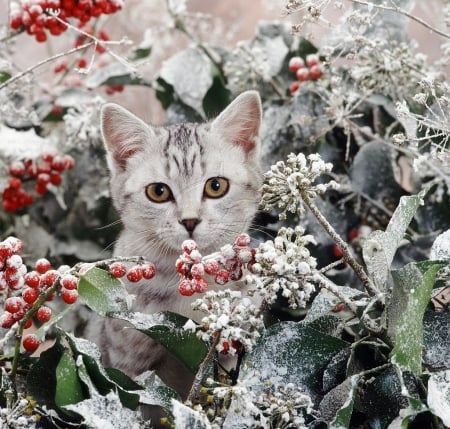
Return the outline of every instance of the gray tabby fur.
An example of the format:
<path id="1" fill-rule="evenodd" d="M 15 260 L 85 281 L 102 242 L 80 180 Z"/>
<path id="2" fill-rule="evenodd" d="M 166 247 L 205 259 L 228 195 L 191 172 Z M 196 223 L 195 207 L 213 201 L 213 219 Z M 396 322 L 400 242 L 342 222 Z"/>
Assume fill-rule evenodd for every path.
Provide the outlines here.
<path id="1" fill-rule="evenodd" d="M 119 256 L 141 255 L 156 265 L 157 273 L 153 280 L 127 285 L 128 291 L 136 296 L 132 310 L 149 314 L 169 310 L 199 321 L 201 315 L 193 313 L 190 304 L 200 296 L 182 297 L 177 290 L 179 276 L 175 270 L 175 263 L 181 252 L 181 243 L 188 238 L 194 239 L 203 255 L 216 251 L 225 243 L 232 243 L 237 234 L 247 231 L 257 210 L 258 192 L 262 182 L 262 174 L 259 159 L 259 130 L 261 119 L 261 103 L 257 92 L 249 91 L 240 95 L 212 122 L 201 124 L 183 124 L 165 127 L 155 127 L 148 125 L 125 109 L 109 102 L 101 110 L 101 125 L 111 176 L 111 195 L 123 223 L 123 230 L 115 246 L 114 255 Z M 93 317 L 88 326 L 88 337 L 101 347 L 104 365 L 120 369 L 132 377 L 153 368 L 161 378 L 185 397 L 191 384 L 193 376 L 161 347 L 143 334 L 132 329 L 123 329 L 126 324 L 117 320 Z M 228 192 L 222 198 L 212 199 L 204 196 L 203 191 L 206 180 L 218 176 L 227 178 L 230 184 Z M 168 184 L 175 200 L 162 203 L 153 203 L 145 194 L 146 185 L 157 182 Z M 193 218 L 200 220 L 191 235 L 180 220 Z M 244 286 L 234 283 L 236 289 Z"/>

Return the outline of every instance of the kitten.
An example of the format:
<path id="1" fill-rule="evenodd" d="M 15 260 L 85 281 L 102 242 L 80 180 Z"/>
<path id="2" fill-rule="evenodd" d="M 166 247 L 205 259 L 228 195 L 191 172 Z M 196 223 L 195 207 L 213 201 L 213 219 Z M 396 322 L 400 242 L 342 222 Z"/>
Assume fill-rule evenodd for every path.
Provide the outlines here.
<path id="1" fill-rule="evenodd" d="M 222 245 L 233 242 L 236 235 L 248 229 L 257 209 L 258 191 L 262 183 L 258 138 L 261 119 L 261 102 L 257 92 L 249 91 L 240 95 L 212 122 L 201 124 L 183 124 L 164 127 L 154 127 L 146 124 L 124 108 L 112 103 L 105 104 L 101 112 L 101 129 L 106 148 L 111 176 L 111 195 L 123 222 L 123 230 L 115 246 L 114 255 L 123 256 L 141 255 L 155 264 L 158 273 L 149 283 L 127 284 L 128 291 L 136 296 L 132 310 L 149 314 L 167 309 L 198 321 L 201 315 L 193 313 L 190 304 L 200 296 L 187 297 L 180 295 L 177 288 L 179 277 L 175 270 L 175 263 L 181 252 L 181 242 L 190 238 L 196 241 L 203 256 L 218 250 Z M 150 338 L 132 329 L 123 329 L 125 323 L 111 319 L 96 319 L 90 322 L 88 337 L 97 343 L 103 352 L 103 365 L 118 368 L 132 377 L 153 368 L 163 381 L 185 397 L 192 383 L 193 375 Z"/>

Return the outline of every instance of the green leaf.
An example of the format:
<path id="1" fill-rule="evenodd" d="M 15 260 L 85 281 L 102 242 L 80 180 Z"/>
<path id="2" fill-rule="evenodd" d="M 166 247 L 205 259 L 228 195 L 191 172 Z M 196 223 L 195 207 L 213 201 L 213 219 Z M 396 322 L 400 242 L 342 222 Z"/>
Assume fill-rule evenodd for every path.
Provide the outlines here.
<path id="1" fill-rule="evenodd" d="M 349 380 L 350 384 L 350 388 L 347 395 L 346 399 L 343 405 L 339 409 L 336 414 L 334 418 L 329 425 L 329 429 L 338 429 L 349 428 L 350 422 L 353 412 L 354 405 L 355 399 L 355 393 L 357 389 L 360 377 L 358 375 L 354 375 Z"/>
<path id="2" fill-rule="evenodd" d="M 93 310 L 102 315 L 112 312 L 125 311 L 128 309 L 127 302 L 128 293 L 123 285 L 119 280 L 112 277 L 107 271 L 94 267 L 80 277 L 78 288 L 78 292 L 81 299 Z"/>
<path id="3" fill-rule="evenodd" d="M 77 368 L 70 352 L 66 349 L 61 357 L 61 358 L 56 369 L 56 383 L 55 402 L 58 407 L 62 407 L 66 405 L 76 403 L 85 399 L 80 381 L 77 372 Z"/>
<path id="4" fill-rule="evenodd" d="M 151 55 L 152 47 L 142 48 L 137 47 L 133 52 L 133 54 L 131 60 L 137 60 L 141 59 L 146 58 Z"/>
<path id="5" fill-rule="evenodd" d="M 432 374 L 431 375 L 428 381 L 428 389 L 427 402 L 430 409 L 434 414 L 440 418 L 446 427 L 450 427 L 450 369 Z"/>
<path id="6" fill-rule="evenodd" d="M 264 374 L 264 380 L 259 380 L 256 384 L 262 385 L 266 379 L 277 380 L 283 383 L 293 383 L 299 386 L 309 394 L 313 400 L 318 398 L 322 393 L 322 375 L 327 365 L 335 355 L 344 349 L 348 348 L 349 344 L 335 337 L 328 335 L 301 323 L 291 322 L 284 322 L 273 325 L 265 331 L 257 345 L 252 352 L 245 356 L 245 360 L 242 369 L 242 378 L 252 378 L 255 372 Z"/>
<path id="7" fill-rule="evenodd" d="M 8 72 L 3 71 L 1 72 L 0 73 L 0 83 L 6 82 L 8 80 L 13 76 Z"/>
<path id="8" fill-rule="evenodd" d="M 192 372 L 196 373 L 200 364 L 205 357 L 208 351 L 207 345 L 197 337 L 195 333 L 190 331 L 186 331 L 183 327 L 188 319 L 178 314 L 170 312 L 163 312 L 150 315 L 125 312 L 127 313 L 114 313 L 109 316 L 128 321 L 137 329 L 155 340 L 166 348 L 170 352 Z"/>
<path id="9" fill-rule="evenodd" d="M 400 269 L 392 272 L 394 283 L 391 302 L 388 308 L 388 334 L 394 333 L 394 347 L 391 353 L 391 360 L 399 366 L 402 370 L 409 371 L 417 375 L 422 373 L 423 324 L 423 319 L 426 308 L 430 300 L 430 297 L 435 281 L 436 274 L 443 265 L 441 264 L 435 264 L 429 267 L 423 274 L 416 263 L 411 263 Z"/>
<path id="10" fill-rule="evenodd" d="M 363 243 L 363 257 L 367 267 L 369 274 L 379 289 L 384 290 L 388 274 L 390 268 L 397 249 L 418 207 L 423 203 L 423 199 L 430 187 L 427 187 L 418 194 L 413 196 L 405 196 L 400 198 L 400 202 L 393 215 L 385 231 L 373 231 Z"/>
<path id="11" fill-rule="evenodd" d="M 55 344 L 50 348 L 42 352 L 37 362 L 31 367 L 26 380 L 28 394 L 32 396 L 39 404 L 41 406 L 46 406 L 50 409 L 56 409 L 55 397 L 57 381 L 56 373 L 56 369 L 66 349 L 58 339 Z"/>

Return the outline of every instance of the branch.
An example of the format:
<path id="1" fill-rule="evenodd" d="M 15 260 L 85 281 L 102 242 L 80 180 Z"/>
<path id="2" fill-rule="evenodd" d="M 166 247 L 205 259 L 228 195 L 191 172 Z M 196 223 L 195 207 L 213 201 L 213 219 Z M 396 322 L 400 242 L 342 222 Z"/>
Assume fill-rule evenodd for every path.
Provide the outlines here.
<path id="1" fill-rule="evenodd" d="M 354 271 L 363 283 L 365 288 L 370 295 L 374 296 L 378 295 L 379 291 L 373 284 L 361 265 L 354 258 L 351 253 L 350 247 L 348 245 L 339 235 L 323 215 L 307 194 L 307 192 L 301 192 L 302 199 L 320 223 L 342 251 L 344 260 Z"/>
<path id="2" fill-rule="evenodd" d="M 193 404 L 197 396 L 199 390 L 201 386 L 202 381 L 208 369 L 208 368 L 214 357 L 216 352 L 216 348 L 220 340 L 220 332 L 216 330 L 216 334 L 214 337 L 213 342 L 206 356 L 200 365 L 195 377 L 194 381 L 190 390 L 187 398 L 187 402 Z"/>
<path id="3" fill-rule="evenodd" d="M 395 12 L 405 16 L 410 19 L 420 24 L 435 33 L 450 40 L 450 34 L 442 31 L 432 26 L 425 21 L 418 17 L 411 14 L 405 10 L 397 6 L 389 6 L 382 4 L 376 4 L 368 1 L 360 0 L 350 0 L 351 2 L 369 7 L 373 7 L 379 9 L 387 11 Z"/>

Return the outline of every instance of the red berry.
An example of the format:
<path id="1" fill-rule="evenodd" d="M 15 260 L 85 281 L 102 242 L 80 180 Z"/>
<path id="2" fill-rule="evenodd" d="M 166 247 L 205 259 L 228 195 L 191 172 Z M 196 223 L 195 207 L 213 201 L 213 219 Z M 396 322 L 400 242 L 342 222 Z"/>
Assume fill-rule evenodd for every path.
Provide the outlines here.
<path id="1" fill-rule="evenodd" d="M 28 334 L 23 337 L 22 342 L 24 349 L 28 352 L 32 352 L 36 351 L 39 346 L 40 342 L 38 338 L 35 334 Z"/>
<path id="2" fill-rule="evenodd" d="M 229 353 L 230 347 L 230 345 L 228 341 L 223 341 L 222 344 L 222 351 L 221 349 L 220 353 L 225 355 Z"/>
<path id="3" fill-rule="evenodd" d="M 299 81 L 296 81 L 292 82 L 289 88 L 289 92 L 292 94 L 293 94 L 298 90 L 300 86 L 300 82 Z"/>
<path id="4" fill-rule="evenodd" d="M 38 273 L 43 274 L 48 271 L 51 267 L 51 265 L 49 261 L 45 258 L 40 258 L 37 262 L 36 260 L 35 268 Z"/>
<path id="5" fill-rule="evenodd" d="M 33 323 L 33 320 L 30 318 L 25 322 L 24 327 L 26 329 L 27 329 L 31 327 Z"/>
<path id="6" fill-rule="evenodd" d="M 359 236 L 360 232 L 358 228 L 353 228 L 349 230 L 347 236 L 348 234 L 348 237 L 349 241 L 353 241 L 355 239 Z"/>
<path id="7" fill-rule="evenodd" d="M 217 284 L 222 285 L 226 284 L 229 281 L 230 277 L 230 273 L 226 270 L 223 269 L 218 271 L 214 278 L 214 280 Z"/>
<path id="8" fill-rule="evenodd" d="M 342 258 L 343 254 L 342 250 L 336 245 L 333 248 L 333 255 L 337 258 Z"/>
<path id="9" fill-rule="evenodd" d="M 203 278 L 194 278 L 192 281 L 192 286 L 196 293 L 204 293 L 208 289 L 208 285 L 207 281 Z"/>
<path id="10" fill-rule="evenodd" d="M 119 262 L 113 262 L 109 267 L 108 271 L 113 277 L 118 278 L 124 277 L 127 271 L 126 267 L 123 263 Z"/>
<path id="11" fill-rule="evenodd" d="M 3 259 L 9 258 L 13 253 L 13 251 L 12 246 L 8 243 L 4 242 L 0 242 L 0 258 Z"/>
<path id="12" fill-rule="evenodd" d="M 39 290 L 37 289 L 32 288 L 28 287 L 29 288 L 24 289 L 22 293 L 22 296 L 23 300 L 29 304 L 33 304 L 37 299 L 39 296 Z"/>
<path id="13" fill-rule="evenodd" d="M 51 318 L 52 314 L 52 310 L 49 307 L 43 306 L 37 310 L 36 316 L 39 322 L 44 323 L 48 322 Z"/>
<path id="14" fill-rule="evenodd" d="M 323 76 L 323 72 L 320 66 L 321 65 L 312 65 L 310 69 L 310 77 L 315 80 L 316 80 Z"/>
<path id="15" fill-rule="evenodd" d="M 127 279 L 131 282 L 136 283 L 134 282 L 139 282 L 143 277 L 143 272 L 142 268 L 138 265 L 135 265 L 128 270 L 127 275 Z"/>
<path id="16" fill-rule="evenodd" d="M 331 311 L 335 313 L 340 312 L 345 308 L 345 304 L 344 303 L 340 303 L 336 305 Z"/>
<path id="17" fill-rule="evenodd" d="M 78 297 L 78 293 L 77 290 L 63 290 L 61 293 L 61 297 L 64 302 L 68 304 L 72 304 L 76 302 Z"/>
<path id="18" fill-rule="evenodd" d="M 0 326 L 5 329 L 7 329 L 11 328 L 15 321 L 15 320 L 12 314 L 8 312 L 4 312 L 0 317 Z"/>
<path id="19" fill-rule="evenodd" d="M 53 285 L 60 275 L 58 271 L 54 270 L 47 270 L 41 277 L 41 285 L 49 287 Z"/>
<path id="20" fill-rule="evenodd" d="M 218 270 L 219 270 L 220 266 L 218 262 L 214 260 L 209 260 L 211 261 L 206 261 L 204 264 L 204 270 L 207 274 L 212 275 L 213 275 L 217 274 Z"/>
<path id="21" fill-rule="evenodd" d="M 39 273 L 35 271 L 33 271 L 26 273 L 24 276 L 25 284 L 31 288 L 38 288 L 40 284 L 40 277 Z"/>
<path id="22" fill-rule="evenodd" d="M 60 171 L 58 172 L 64 171 L 65 167 L 65 163 L 63 157 L 59 155 L 56 155 L 53 159 L 51 165 L 51 167 L 55 170 Z"/>
<path id="23" fill-rule="evenodd" d="M 77 64 L 78 68 L 83 69 L 81 68 L 86 68 L 87 64 L 87 63 L 86 59 L 82 58 L 81 59 L 77 61 L 79 62 Z"/>
<path id="24" fill-rule="evenodd" d="M 297 80 L 301 82 L 308 80 L 310 77 L 310 73 L 309 69 L 305 68 L 300 68 L 296 73 Z"/>
<path id="25" fill-rule="evenodd" d="M 75 164 L 75 161 L 73 157 L 69 155 L 65 155 L 62 157 L 62 161 L 65 169 L 68 170 L 73 168 Z"/>
<path id="26" fill-rule="evenodd" d="M 10 188 L 15 189 L 17 189 L 21 187 L 22 186 L 22 182 L 20 178 L 16 177 L 13 177 L 9 179 L 8 183 Z"/>
<path id="27" fill-rule="evenodd" d="M 234 243 L 235 245 L 241 247 L 245 247 L 249 245 L 251 240 L 249 235 L 245 233 L 241 233 L 243 234 L 238 235 Z"/>
<path id="28" fill-rule="evenodd" d="M 187 254 L 190 255 L 193 250 L 197 249 L 197 245 L 195 241 L 191 240 L 185 240 L 182 244 L 183 251 Z"/>
<path id="29" fill-rule="evenodd" d="M 71 290 L 77 289 L 78 285 L 78 278 L 73 275 L 69 274 L 65 274 L 61 281 L 61 285 L 66 289 Z"/>
<path id="30" fill-rule="evenodd" d="M 5 300 L 4 307 L 5 310 L 10 313 L 16 313 L 20 311 L 23 307 L 23 300 L 19 297 L 10 297 Z"/>
<path id="31" fill-rule="evenodd" d="M 205 273 L 205 271 L 204 267 L 202 263 L 195 263 L 197 264 L 193 264 L 191 268 L 191 274 L 194 279 L 199 279 L 203 277 Z"/>
<path id="32" fill-rule="evenodd" d="M 151 279 L 155 276 L 156 272 L 156 268 L 154 264 L 150 263 L 146 263 L 141 266 L 143 278 L 147 279 L 147 280 Z"/>
<path id="33" fill-rule="evenodd" d="M 305 63 L 303 59 L 301 57 L 295 56 L 289 60 L 289 62 L 288 67 L 290 71 L 295 72 L 301 68 L 304 67 Z"/>
<path id="34" fill-rule="evenodd" d="M 35 186 L 35 190 L 37 194 L 41 195 L 45 195 L 48 192 L 47 185 L 42 183 L 37 183 Z"/>
<path id="35" fill-rule="evenodd" d="M 11 175 L 18 177 L 25 173 L 25 166 L 23 162 L 21 161 L 13 161 L 9 166 L 8 170 Z"/>
<path id="36" fill-rule="evenodd" d="M 182 279 L 179 284 L 179 288 L 178 288 L 181 295 L 186 296 L 190 296 L 194 294 L 195 292 L 194 288 L 192 287 L 192 283 L 191 281 L 187 279 Z"/>
<path id="37" fill-rule="evenodd" d="M 12 250 L 14 253 L 18 253 L 22 251 L 23 247 L 23 242 L 19 239 L 18 238 L 13 236 L 9 236 L 3 241 L 6 243 L 11 246 Z"/>
<path id="38" fill-rule="evenodd" d="M 319 56 L 316 54 L 310 54 L 306 56 L 306 64 L 309 66 L 307 67 L 312 67 L 319 64 Z"/>

